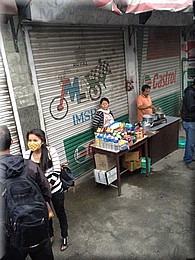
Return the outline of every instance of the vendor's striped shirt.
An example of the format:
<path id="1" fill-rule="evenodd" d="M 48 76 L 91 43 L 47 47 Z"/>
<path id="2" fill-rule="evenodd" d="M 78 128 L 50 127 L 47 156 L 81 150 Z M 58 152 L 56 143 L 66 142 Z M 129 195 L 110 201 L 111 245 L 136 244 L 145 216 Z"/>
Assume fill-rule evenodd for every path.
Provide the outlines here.
<path id="1" fill-rule="evenodd" d="M 93 117 L 93 122 L 92 122 L 95 133 L 96 132 L 98 128 L 103 128 L 104 126 L 104 113 L 101 111 L 97 110 L 97 111 L 94 118 Z M 112 111 L 110 109 L 110 113 L 113 117 L 114 118 Z"/>

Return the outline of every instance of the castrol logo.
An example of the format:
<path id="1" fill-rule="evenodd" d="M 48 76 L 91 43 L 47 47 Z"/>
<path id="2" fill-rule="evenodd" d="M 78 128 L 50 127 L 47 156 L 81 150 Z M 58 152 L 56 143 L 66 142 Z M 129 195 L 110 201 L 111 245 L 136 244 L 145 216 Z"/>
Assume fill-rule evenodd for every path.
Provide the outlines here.
<path id="1" fill-rule="evenodd" d="M 91 141 L 84 143 L 78 146 L 75 150 L 74 154 L 74 158 L 77 163 L 82 163 L 87 160 L 91 158 L 91 147 L 90 147 L 94 142 L 94 140 L 91 140 Z"/>
<path id="2" fill-rule="evenodd" d="M 147 84 L 151 86 L 152 89 L 155 89 L 165 87 L 173 84 L 176 83 L 176 69 L 172 71 L 167 71 L 163 73 L 156 73 L 152 76 L 148 75 L 144 75 L 143 77 L 144 81 L 143 84 Z"/>
<path id="3" fill-rule="evenodd" d="M 152 87 L 154 88 L 152 89 L 160 88 L 176 83 L 176 70 L 172 71 L 174 72 L 168 72 L 168 71 L 163 74 L 159 74 L 159 73 L 154 74 Z"/>

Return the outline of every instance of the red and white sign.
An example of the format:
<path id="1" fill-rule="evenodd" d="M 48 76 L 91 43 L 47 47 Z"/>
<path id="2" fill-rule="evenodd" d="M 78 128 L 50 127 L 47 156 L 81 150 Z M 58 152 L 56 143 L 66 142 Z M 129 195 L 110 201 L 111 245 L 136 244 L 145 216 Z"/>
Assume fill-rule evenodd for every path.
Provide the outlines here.
<path id="1" fill-rule="evenodd" d="M 153 81 L 152 85 L 153 89 L 165 87 L 173 84 L 176 83 L 176 70 L 170 72 L 169 71 L 165 71 L 167 72 L 161 74 L 159 73 L 155 73 L 153 77 Z"/>

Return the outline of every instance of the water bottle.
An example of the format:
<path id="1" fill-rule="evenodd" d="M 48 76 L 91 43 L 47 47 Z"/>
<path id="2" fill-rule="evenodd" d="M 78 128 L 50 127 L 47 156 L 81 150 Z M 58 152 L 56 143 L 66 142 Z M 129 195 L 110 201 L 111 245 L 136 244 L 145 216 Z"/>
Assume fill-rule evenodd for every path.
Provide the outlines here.
<path id="1" fill-rule="evenodd" d="M 111 150 L 114 150 L 114 139 L 115 139 L 113 135 L 111 135 L 110 142 Z"/>
<path id="2" fill-rule="evenodd" d="M 114 151 L 118 151 L 119 149 L 118 138 L 116 136 L 114 139 Z"/>
<path id="3" fill-rule="evenodd" d="M 107 140 L 106 145 L 107 143 L 107 149 L 111 149 L 111 135 L 109 133 L 107 136 Z"/>
<path id="4" fill-rule="evenodd" d="M 102 138 L 102 147 L 105 148 L 106 148 L 106 133 L 105 133 Z"/>
<path id="5" fill-rule="evenodd" d="M 103 134 L 101 132 L 99 135 L 99 146 L 102 147 L 103 147 Z"/>
<path id="6" fill-rule="evenodd" d="M 108 149 L 109 149 L 109 138 L 108 134 L 106 134 L 105 139 L 105 148 Z"/>
<path id="7" fill-rule="evenodd" d="M 95 133 L 95 145 L 98 146 L 99 146 L 99 133 Z"/>

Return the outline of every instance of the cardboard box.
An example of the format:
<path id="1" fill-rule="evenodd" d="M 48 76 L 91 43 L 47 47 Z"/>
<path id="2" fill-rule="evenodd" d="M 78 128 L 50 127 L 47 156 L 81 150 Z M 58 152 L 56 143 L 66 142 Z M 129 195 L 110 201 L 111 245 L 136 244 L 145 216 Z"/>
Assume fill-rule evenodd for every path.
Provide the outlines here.
<path id="1" fill-rule="evenodd" d="M 130 161 L 126 162 L 124 159 L 122 162 L 122 166 L 130 171 L 134 171 L 141 168 L 142 167 L 141 164 L 141 159 L 139 160 L 134 161 Z"/>
<path id="2" fill-rule="evenodd" d="M 97 183 L 106 184 L 104 185 L 109 185 L 116 180 L 117 180 L 117 169 L 115 166 L 114 168 L 108 171 L 98 170 L 99 169 L 94 169 L 94 174 L 95 182 Z"/>
<path id="3" fill-rule="evenodd" d="M 139 151 L 134 151 L 136 152 L 130 152 L 126 154 L 125 155 L 125 160 L 126 162 L 131 161 L 138 161 L 139 159 Z"/>
<path id="4" fill-rule="evenodd" d="M 115 167 L 116 165 L 116 161 L 115 157 L 109 156 L 102 154 L 98 154 L 98 153 L 94 155 L 96 165 L 96 169 L 100 170 L 107 171 Z"/>

